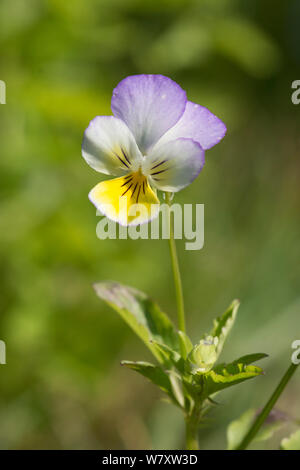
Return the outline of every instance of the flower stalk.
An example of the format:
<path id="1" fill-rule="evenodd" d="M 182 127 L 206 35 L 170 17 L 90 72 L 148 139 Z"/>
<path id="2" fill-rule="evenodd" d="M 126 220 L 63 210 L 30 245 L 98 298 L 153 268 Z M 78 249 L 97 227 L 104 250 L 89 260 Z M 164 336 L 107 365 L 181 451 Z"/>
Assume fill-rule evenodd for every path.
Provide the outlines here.
<path id="1" fill-rule="evenodd" d="M 198 420 L 196 420 L 192 417 L 188 417 L 190 418 L 186 418 L 186 450 L 199 450 L 198 439 Z"/>
<path id="2" fill-rule="evenodd" d="M 199 450 L 199 445 L 198 432 L 201 415 L 202 402 L 198 402 L 190 414 L 187 415 L 185 419 L 186 429 L 186 450 Z"/>
<path id="3" fill-rule="evenodd" d="M 177 310 L 178 320 L 178 328 L 185 333 L 186 332 L 184 302 L 182 284 L 177 253 L 176 249 L 176 245 L 174 237 L 174 224 L 173 219 L 170 212 L 169 217 L 170 217 L 169 221 L 170 233 L 169 241 L 169 245 L 171 260 L 174 281 L 176 296 Z M 171 193 L 167 192 L 165 194 L 165 198 L 168 205 L 170 208 L 171 202 Z"/>
<path id="4" fill-rule="evenodd" d="M 282 393 L 295 372 L 298 366 L 298 365 L 292 363 L 289 367 L 278 385 L 263 409 L 242 441 L 239 445 L 235 450 L 245 450 L 253 440 L 273 408 Z"/>

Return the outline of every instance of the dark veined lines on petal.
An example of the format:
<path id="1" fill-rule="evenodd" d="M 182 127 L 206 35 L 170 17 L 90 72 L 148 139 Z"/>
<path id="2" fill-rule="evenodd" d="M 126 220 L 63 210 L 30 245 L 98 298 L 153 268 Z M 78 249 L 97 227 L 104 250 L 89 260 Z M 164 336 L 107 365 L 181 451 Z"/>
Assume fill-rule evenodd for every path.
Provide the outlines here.
<path id="1" fill-rule="evenodd" d="M 157 175 L 161 175 L 163 173 L 172 169 L 172 165 L 162 169 L 151 173 L 151 177 L 156 181 L 161 181 L 166 178 L 162 177 L 157 177 Z M 160 165 L 168 161 L 166 158 L 165 160 L 158 164 Z M 152 170 L 159 166 L 157 165 L 154 167 L 152 167 Z"/>
<path id="2" fill-rule="evenodd" d="M 134 194 L 139 183 L 137 182 L 135 185 L 135 186 L 132 193 L 131 198 L 133 198 Z"/>
<path id="3" fill-rule="evenodd" d="M 130 161 L 127 156 L 123 150 L 124 149 L 121 149 L 122 153 L 126 160 L 125 161 L 119 156 L 117 152 L 113 152 L 113 153 L 126 168 L 129 169 L 131 164 Z M 129 163 L 126 163 L 126 162 L 127 161 Z"/>
<path id="4" fill-rule="evenodd" d="M 162 181 L 166 179 L 167 178 L 159 177 L 152 176 L 152 179 L 155 181 Z"/>
<path id="5" fill-rule="evenodd" d="M 138 201 L 140 193 L 141 187 L 142 186 L 140 183 L 137 196 L 136 201 L 138 204 Z"/>
<path id="6" fill-rule="evenodd" d="M 142 188 L 142 190 L 145 195 L 145 180 L 142 181 L 144 182 L 138 182 L 135 187 L 131 197 L 133 197 L 137 186 L 138 184 L 138 190 L 136 198 L 136 203 L 138 203 L 140 195 L 141 190 Z M 147 186 L 147 183 L 146 184 Z"/>
<path id="7" fill-rule="evenodd" d="M 131 183 L 129 187 L 123 192 L 121 196 L 124 196 L 127 192 L 133 185 L 133 183 Z"/>
<path id="8" fill-rule="evenodd" d="M 163 164 L 167 162 L 168 160 L 169 159 L 165 159 L 163 160 L 152 167 L 151 170 L 153 170 Z"/>
<path id="9" fill-rule="evenodd" d="M 159 181 L 159 179 L 155 177 L 155 176 L 165 172 L 165 171 L 170 170 L 170 167 L 160 169 L 159 167 L 164 164 L 168 162 L 168 160 L 167 158 L 154 165 L 151 169 L 151 176 L 152 176 L 154 180 Z M 155 170 L 156 170 L 157 168 L 157 171 L 152 171 Z"/>
<path id="10" fill-rule="evenodd" d="M 129 158 L 127 154 L 126 153 L 122 147 L 121 150 L 121 151 L 128 164 L 131 165 L 130 159 Z"/>
<path id="11" fill-rule="evenodd" d="M 128 179 L 120 186 L 122 187 L 126 185 L 132 181 L 133 177 L 132 175 L 128 175 L 128 176 L 124 178 Z"/>
<path id="12" fill-rule="evenodd" d="M 143 179 L 143 181 L 139 183 L 139 188 L 136 200 L 137 204 L 139 199 L 139 198 L 141 190 L 142 190 L 142 191 L 145 196 L 146 192 L 146 189 L 149 185 L 147 179 L 145 179 L 147 178 Z"/>
<path id="13" fill-rule="evenodd" d="M 151 173 L 151 176 L 160 174 L 166 171 L 168 169 L 165 169 Z"/>
<path id="14" fill-rule="evenodd" d="M 121 188 L 124 187 L 125 191 L 120 195 L 123 196 L 130 190 L 131 190 L 131 195 L 130 199 L 135 199 L 136 203 L 138 203 L 141 193 L 142 192 L 145 196 L 146 192 L 146 188 L 148 187 L 148 182 L 146 177 L 141 175 L 140 173 L 133 173 L 124 177 L 125 181 L 122 183 Z"/>

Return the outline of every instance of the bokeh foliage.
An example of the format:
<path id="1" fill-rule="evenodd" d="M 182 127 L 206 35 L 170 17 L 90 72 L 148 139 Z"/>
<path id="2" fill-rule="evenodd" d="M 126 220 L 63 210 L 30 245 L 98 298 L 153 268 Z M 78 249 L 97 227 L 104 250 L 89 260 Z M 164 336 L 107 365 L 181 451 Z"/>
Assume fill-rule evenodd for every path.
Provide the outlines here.
<path id="1" fill-rule="evenodd" d="M 258 349 L 271 354 L 264 364 L 267 374 L 250 384 L 243 384 L 224 394 L 224 406 L 219 406 L 201 433 L 202 446 L 206 448 L 226 447 L 226 425 L 246 409 L 263 405 L 289 360 L 292 340 L 299 339 L 299 195 L 299 108 L 291 103 L 291 82 L 299 77 L 300 50 L 299 1 L 260 0 L 71 0 L 2 0 L 0 6 L 0 77 L 7 85 L 7 105 L 0 105 L 1 158 L 0 163 L 1 198 L 0 237 L 0 338 L 7 343 L 7 365 L 0 365 L 0 448 L 158 448 L 182 446 L 181 416 L 160 401 L 155 389 L 129 371 L 118 366 L 121 359 L 148 360 L 148 352 L 113 312 L 96 298 L 91 285 L 96 280 L 113 279 L 148 292 L 174 319 L 175 303 L 166 241 L 99 241 L 95 233 L 98 218 L 86 195 L 101 177 L 87 166 L 80 155 L 82 134 L 90 119 L 99 114 L 110 114 L 111 89 L 125 76 L 136 73 L 163 73 L 178 81 L 191 99 L 209 107 L 227 123 L 228 134 L 222 143 L 207 153 L 205 169 L 196 181 L 178 195 L 178 202 L 205 203 L 205 248 L 198 252 L 184 251 L 184 242 L 178 244 L 183 274 L 189 328 L 195 341 L 232 299 L 238 297 L 241 303 L 239 320 L 226 351 L 229 359 Z M 299 417 L 299 377 L 295 378 L 278 405 L 285 411 Z"/>

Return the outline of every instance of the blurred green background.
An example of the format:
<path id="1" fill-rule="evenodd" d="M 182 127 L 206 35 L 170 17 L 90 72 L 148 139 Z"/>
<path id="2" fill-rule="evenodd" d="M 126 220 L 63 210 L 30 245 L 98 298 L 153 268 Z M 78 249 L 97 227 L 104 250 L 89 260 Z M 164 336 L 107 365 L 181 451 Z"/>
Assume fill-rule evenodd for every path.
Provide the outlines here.
<path id="1" fill-rule="evenodd" d="M 177 201 L 205 203 L 205 248 L 199 252 L 184 251 L 184 242 L 178 242 L 184 285 L 189 330 L 195 342 L 210 326 L 213 318 L 223 312 L 234 297 L 241 300 L 240 316 L 223 355 L 224 361 L 252 352 L 265 352 L 271 355 L 264 363 L 265 376 L 235 387 L 219 397 L 220 404 L 201 430 L 201 448 L 224 448 L 226 426 L 248 408 L 262 406 L 289 363 L 292 340 L 300 339 L 299 246 L 299 145 L 299 108 L 291 103 L 291 82 L 300 78 L 300 2 L 268 0 L 74 0 L 0 0 L 0 77 L 7 85 L 7 105 L 0 105 L 1 158 L 0 163 L 1 198 L 0 237 L 0 337 L 7 345 L 7 364 L 0 367 L 0 448 L 88 448 L 177 448 L 183 445 L 183 425 L 180 413 L 161 401 L 160 393 L 133 372 L 119 367 L 120 359 L 147 360 L 149 355 L 144 346 L 121 320 L 95 296 L 91 286 L 95 280 L 113 279 L 148 292 L 175 319 L 176 312 L 167 241 L 157 240 L 100 241 L 96 237 L 97 214 L 86 196 L 102 176 L 88 167 L 81 156 L 81 138 L 88 123 L 96 114 L 109 114 L 112 89 L 125 76 L 138 73 L 161 73 L 171 77 L 187 90 L 189 99 L 208 107 L 225 121 L 229 131 L 223 142 L 207 153 L 205 169 L 193 184 L 178 194 Z M 300 376 L 298 372 L 277 406 L 292 416 L 300 418 L 299 392 Z M 278 447 L 278 436 L 266 446 Z"/>

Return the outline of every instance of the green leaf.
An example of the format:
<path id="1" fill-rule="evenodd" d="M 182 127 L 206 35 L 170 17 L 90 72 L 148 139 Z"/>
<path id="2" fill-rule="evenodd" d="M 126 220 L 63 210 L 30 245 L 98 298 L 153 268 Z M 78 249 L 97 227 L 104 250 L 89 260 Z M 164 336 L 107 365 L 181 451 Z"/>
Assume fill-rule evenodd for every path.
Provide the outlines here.
<path id="1" fill-rule="evenodd" d="M 140 362 L 126 361 L 122 361 L 121 364 L 139 373 L 150 380 L 154 384 L 156 385 L 164 392 L 170 397 L 175 404 L 180 406 L 184 405 L 184 400 L 177 378 L 169 373 L 164 371 L 161 367 L 152 364 L 147 362 L 138 361 Z"/>
<path id="2" fill-rule="evenodd" d="M 218 338 L 217 351 L 217 357 L 219 357 L 224 345 L 225 341 L 231 330 L 235 321 L 238 309 L 240 304 L 238 300 L 234 300 L 232 303 L 222 316 L 214 320 L 214 325 L 213 329 L 210 334 L 212 336 Z"/>
<path id="3" fill-rule="evenodd" d="M 98 296 L 119 313 L 125 321 L 144 342 L 154 355 L 160 362 L 164 363 L 165 357 L 157 347 L 154 342 L 162 343 L 179 352 L 179 342 L 177 333 L 172 323 L 165 313 L 161 312 L 158 306 L 144 293 L 133 288 L 125 286 L 115 282 L 103 282 L 94 284 L 94 288 Z"/>
<path id="4" fill-rule="evenodd" d="M 170 381 L 168 375 L 160 367 L 147 362 L 140 361 L 136 362 L 132 361 L 121 361 L 121 365 L 129 368 L 136 371 L 142 375 L 147 378 L 154 384 L 160 387 L 164 392 L 169 393 L 172 391 Z"/>
<path id="5" fill-rule="evenodd" d="M 268 357 L 268 354 L 262 353 L 255 353 L 253 354 L 245 355 L 234 361 L 233 360 L 233 364 L 238 363 L 242 363 L 246 365 L 252 364 L 252 363 L 265 358 Z"/>
<path id="6" fill-rule="evenodd" d="M 229 425 L 227 429 L 227 449 L 232 450 L 236 449 L 246 435 L 250 428 L 252 424 L 255 417 L 256 411 L 255 409 L 249 409 L 244 413 L 236 420 L 232 421 Z"/>
<path id="7" fill-rule="evenodd" d="M 179 340 L 180 344 L 180 348 L 181 352 L 183 358 L 186 359 L 188 355 L 193 348 L 193 345 L 190 339 L 186 333 L 182 331 L 179 330 L 178 333 Z"/>
<path id="8" fill-rule="evenodd" d="M 167 345 L 156 342 L 154 342 L 157 348 L 162 354 L 165 358 L 165 364 L 169 364 L 171 366 L 175 366 L 178 371 L 183 374 L 185 369 L 185 362 L 181 355 L 176 351 L 167 346 Z"/>
<path id="9" fill-rule="evenodd" d="M 172 392 L 175 398 L 179 405 L 183 408 L 185 407 L 185 399 L 180 375 L 175 372 L 176 371 L 167 371 L 166 373 L 168 374 L 170 381 L 172 389 Z"/>
<path id="10" fill-rule="evenodd" d="M 284 450 L 300 450 L 300 429 L 288 436 L 281 441 L 281 449 Z"/>
<path id="11" fill-rule="evenodd" d="M 240 444 L 250 429 L 258 413 L 257 409 L 249 409 L 244 413 L 236 420 L 232 421 L 229 425 L 227 429 L 227 436 L 228 450 L 232 450 L 237 448 Z M 274 434 L 277 431 L 285 424 L 285 420 L 283 418 L 282 413 L 277 413 L 275 409 L 274 412 L 269 417 L 266 421 L 253 440 L 253 442 L 265 441 L 271 438 Z"/>
<path id="12" fill-rule="evenodd" d="M 263 374 L 263 370 L 257 366 L 244 364 L 244 363 L 235 361 L 235 362 L 228 364 L 222 364 L 214 368 L 203 376 L 203 389 L 202 393 L 204 399 L 211 395 L 229 387 L 236 385 L 244 381 L 255 377 Z"/>
<path id="13" fill-rule="evenodd" d="M 285 423 L 281 421 L 278 421 L 280 420 L 269 423 L 265 423 L 258 433 L 257 434 L 253 441 L 253 442 L 264 441 L 265 441 L 271 438 L 274 434 L 276 432 L 282 428 L 282 427 Z"/>

